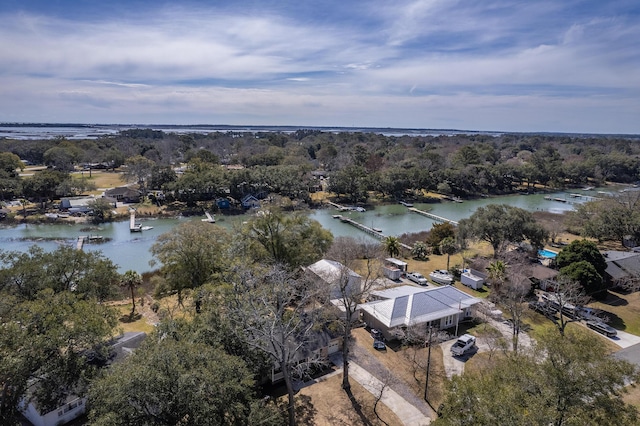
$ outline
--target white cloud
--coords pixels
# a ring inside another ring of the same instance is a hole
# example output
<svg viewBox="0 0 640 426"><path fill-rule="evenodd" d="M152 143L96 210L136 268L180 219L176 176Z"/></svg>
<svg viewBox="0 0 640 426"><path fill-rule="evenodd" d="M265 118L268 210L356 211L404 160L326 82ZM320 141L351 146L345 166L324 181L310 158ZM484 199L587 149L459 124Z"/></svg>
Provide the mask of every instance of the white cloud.
<svg viewBox="0 0 640 426"><path fill-rule="evenodd" d="M638 113L640 94L640 54L636 40L640 39L640 25L632 17L578 15L569 19L563 18L565 3L552 1L526 2L524 13L509 1L477 2L433 0L397 2L375 1L358 16L319 21L305 17L286 16L270 11L246 13L177 7L146 15L146 19L114 20L99 17L87 23L32 15L0 15L0 120L45 121L52 121L127 122L193 122L271 124L358 125L464 128L522 130L580 130L580 118L585 128L640 130L630 112Z"/></svg>

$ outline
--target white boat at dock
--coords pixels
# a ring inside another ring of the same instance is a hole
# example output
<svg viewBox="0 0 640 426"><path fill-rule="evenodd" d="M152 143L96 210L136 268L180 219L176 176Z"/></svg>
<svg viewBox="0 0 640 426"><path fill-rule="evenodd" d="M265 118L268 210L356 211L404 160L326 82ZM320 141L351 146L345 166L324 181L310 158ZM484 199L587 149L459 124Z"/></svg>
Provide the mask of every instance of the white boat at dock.
<svg viewBox="0 0 640 426"><path fill-rule="evenodd" d="M444 285L448 285L452 284L454 279L453 277L448 271L444 270L435 270L429 274L429 278L436 283Z"/></svg>

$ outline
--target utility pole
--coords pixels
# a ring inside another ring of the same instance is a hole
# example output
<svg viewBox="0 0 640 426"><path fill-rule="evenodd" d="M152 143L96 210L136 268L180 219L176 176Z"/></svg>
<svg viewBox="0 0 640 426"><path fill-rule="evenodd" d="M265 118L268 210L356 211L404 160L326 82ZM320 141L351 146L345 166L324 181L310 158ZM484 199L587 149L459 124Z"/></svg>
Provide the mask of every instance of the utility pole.
<svg viewBox="0 0 640 426"><path fill-rule="evenodd" d="M427 345L428 343L428 354L426 372L426 376L424 394L424 400L428 402L427 396L428 390L429 377L430 367L431 349L432 339L432 333L433 327L429 325L429 331Z"/></svg>

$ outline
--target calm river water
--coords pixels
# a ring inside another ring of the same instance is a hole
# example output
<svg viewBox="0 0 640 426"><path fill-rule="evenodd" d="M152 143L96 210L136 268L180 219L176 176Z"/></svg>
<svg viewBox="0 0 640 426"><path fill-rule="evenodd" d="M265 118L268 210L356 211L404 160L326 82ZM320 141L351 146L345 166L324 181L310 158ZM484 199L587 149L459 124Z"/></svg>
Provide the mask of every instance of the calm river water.
<svg viewBox="0 0 640 426"><path fill-rule="evenodd" d="M143 226L152 226L152 229L138 233L130 233L128 221L104 224L97 230L83 230L88 224L73 225L59 224L23 225L0 227L0 248L4 250L25 251L34 243L46 250L55 250L60 244L73 245L79 235L100 235L111 240L100 244L85 244L84 250L100 250L117 265L120 273L130 269L141 273L154 269L149 263L152 259L149 249L159 235L169 231L178 224L188 221L199 221L202 217L161 219L146 219L142 217L139 221ZM477 208L490 204L501 203L522 208L529 211L539 210L560 213L574 208L572 202L580 202L586 199L571 198L566 191L548 194L522 195L514 195L466 201L461 203L449 202L430 204L414 204L416 208L430 211L431 213L457 221L470 216ZM428 230L433 226L433 221L419 214L408 212L406 207L396 204L379 206L365 212L354 212L341 213L366 226L382 229L383 235L398 235L409 232ZM336 236L348 236L373 238L351 226L331 217L339 212L332 208L313 210L308 214ZM229 229L235 224L246 220L247 216L226 216L216 215L217 224ZM567 203L546 200L544 196L565 199ZM574 190L574 192L598 196L594 190L589 192Z"/></svg>

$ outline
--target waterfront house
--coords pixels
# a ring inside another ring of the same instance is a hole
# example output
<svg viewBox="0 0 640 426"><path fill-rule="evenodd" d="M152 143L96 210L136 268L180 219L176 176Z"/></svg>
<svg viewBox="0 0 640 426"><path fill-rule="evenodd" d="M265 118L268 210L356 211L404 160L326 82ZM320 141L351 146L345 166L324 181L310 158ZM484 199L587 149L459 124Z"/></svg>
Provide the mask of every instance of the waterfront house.
<svg viewBox="0 0 640 426"><path fill-rule="evenodd" d="M132 203L137 203L140 201L141 195L140 191L131 188L126 186L110 189L105 192L105 197L114 198L117 202Z"/></svg>
<svg viewBox="0 0 640 426"><path fill-rule="evenodd" d="M250 194L245 196L241 199L242 208L243 207L245 209L258 208L260 207L260 201L254 196Z"/></svg>

